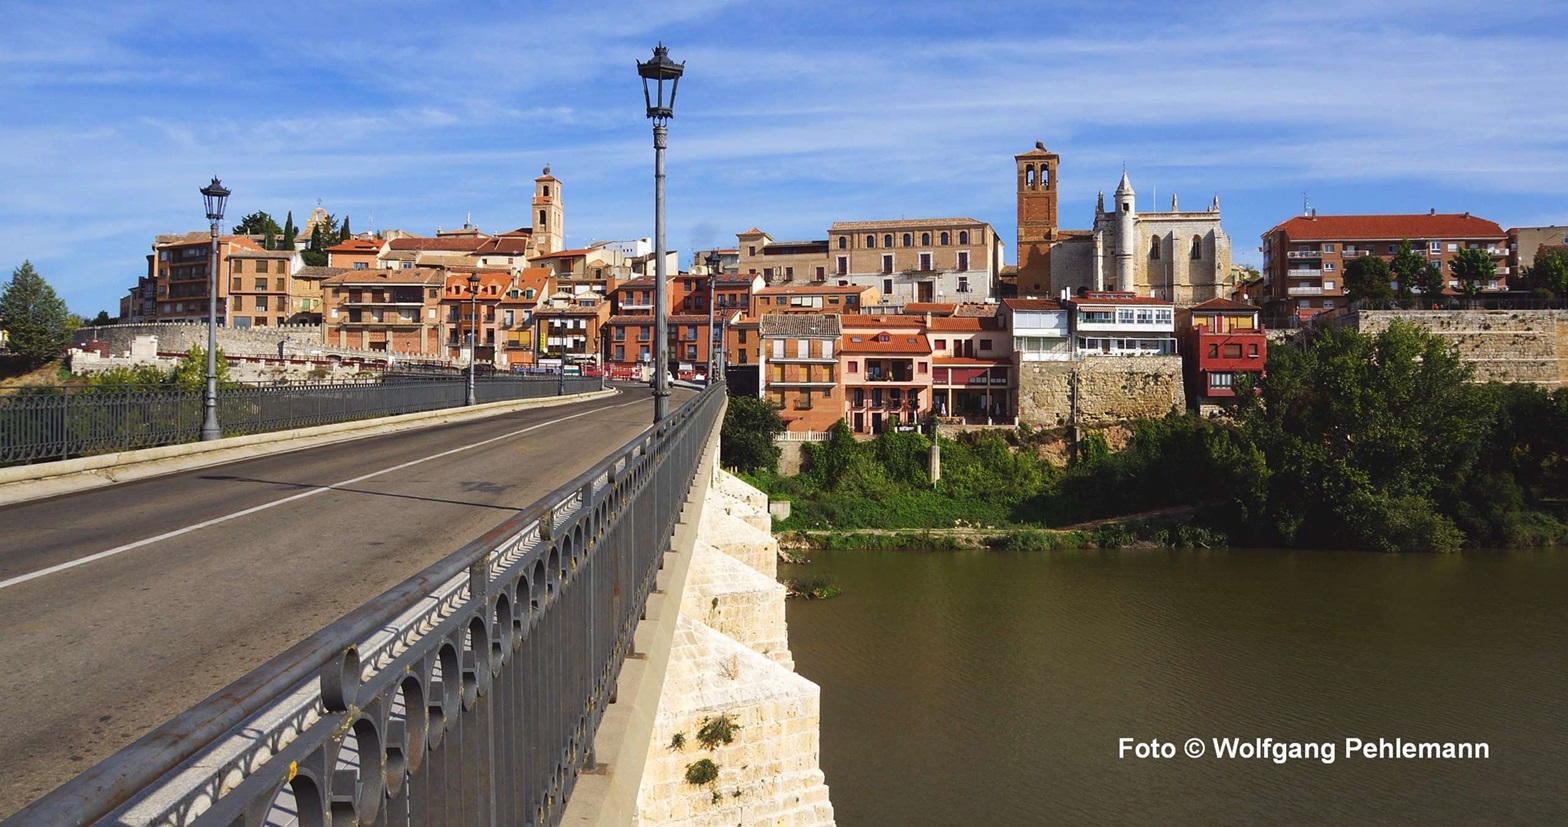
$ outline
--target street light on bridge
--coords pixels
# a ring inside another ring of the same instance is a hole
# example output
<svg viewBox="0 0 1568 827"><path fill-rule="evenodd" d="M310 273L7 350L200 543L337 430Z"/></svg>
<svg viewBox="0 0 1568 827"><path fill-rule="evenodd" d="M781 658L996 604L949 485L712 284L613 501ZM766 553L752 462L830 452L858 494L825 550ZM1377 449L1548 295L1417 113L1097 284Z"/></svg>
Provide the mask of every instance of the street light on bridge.
<svg viewBox="0 0 1568 827"><path fill-rule="evenodd" d="M715 351L715 334L714 323L715 313L716 281L722 261L722 257L718 250L709 250L705 257L708 270L710 289L709 293L708 356L709 366L707 374L710 384L722 375L722 336L718 336L719 350Z"/></svg>
<svg viewBox="0 0 1568 827"><path fill-rule="evenodd" d="M207 342L205 384L203 399L204 417L200 432L200 441L211 441L221 439L222 435L216 411L217 376L216 357L216 315L219 272L219 232L227 201L231 191L223 187L215 175L210 184L199 191L204 197L206 215L210 222L211 245L208 287L209 308L207 324Z"/></svg>
<svg viewBox="0 0 1568 827"><path fill-rule="evenodd" d="M479 275L475 272L470 274L467 282L471 297L471 314L468 335L470 359L468 369L468 378L466 400L466 405L472 406L477 404L475 382L475 375L477 360L477 327L478 323L477 304L480 281Z"/></svg>
<svg viewBox="0 0 1568 827"><path fill-rule="evenodd" d="M668 58L667 49L661 43L653 49L653 58L646 62L638 62L638 72L643 84L647 117L653 120L653 132L655 152L655 261L654 422L660 422L667 417L670 392L668 377L665 238L665 180L664 151L667 145L667 122L673 115L673 105L679 80L683 74L684 62L677 64ZM666 101L666 84L668 84L668 97Z"/></svg>

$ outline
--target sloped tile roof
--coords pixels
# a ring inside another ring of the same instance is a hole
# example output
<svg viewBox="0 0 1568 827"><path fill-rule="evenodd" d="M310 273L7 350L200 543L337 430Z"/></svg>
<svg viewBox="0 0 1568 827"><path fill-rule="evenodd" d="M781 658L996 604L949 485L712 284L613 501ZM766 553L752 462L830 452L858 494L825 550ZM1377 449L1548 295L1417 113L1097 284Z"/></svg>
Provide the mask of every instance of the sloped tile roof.
<svg viewBox="0 0 1568 827"><path fill-rule="evenodd" d="M1506 235L1498 223L1466 214L1388 214L1382 215L1296 216L1278 225L1270 231L1283 230L1292 241L1327 240L1361 240L1442 239L1501 238Z"/></svg>

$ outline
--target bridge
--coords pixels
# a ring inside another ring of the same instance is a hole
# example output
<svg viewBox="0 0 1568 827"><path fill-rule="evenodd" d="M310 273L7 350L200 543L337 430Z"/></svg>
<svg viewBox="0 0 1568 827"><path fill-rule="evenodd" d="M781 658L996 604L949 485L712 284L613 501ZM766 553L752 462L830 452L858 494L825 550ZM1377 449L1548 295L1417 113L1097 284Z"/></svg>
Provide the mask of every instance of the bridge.
<svg viewBox="0 0 1568 827"><path fill-rule="evenodd" d="M0 508L7 530L0 543L0 647L12 676L1 743L0 812L5 824L427 824L690 823L728 807L744 810L740 822L832 823L816 757L815 687L789 672L780 588L768 577L773 557L757 495L714 468L722 391L678 390L674 415L650 429L647 389L629 385L616 392L482 405L481 410L400 416L357 431L331 425L180 454L164 449L51 480L0 485L0 498L88 485L89 490L32 499ZM697 732L695 717L746 717L784 697L796 706L786 734L764 723L736 725L740 738L708 748L734 801L719 802L718 782L670 784L699 754L667 749L671 725ZM759 632L729 653L725 668L754 678L729 677L728 700L673 711L669 674L684 675L681 652L710 656L730 638L684 616L700 591L711 623ZM757 563L744 587L714 587L715 552L728 543ZM776 610L747 608L757 593L779 598ZM785 760L741 765L724 758L765 754ZM141 475L136 481L101 486L109 477ZM768 741L789 737L795 753Z"/></svg>

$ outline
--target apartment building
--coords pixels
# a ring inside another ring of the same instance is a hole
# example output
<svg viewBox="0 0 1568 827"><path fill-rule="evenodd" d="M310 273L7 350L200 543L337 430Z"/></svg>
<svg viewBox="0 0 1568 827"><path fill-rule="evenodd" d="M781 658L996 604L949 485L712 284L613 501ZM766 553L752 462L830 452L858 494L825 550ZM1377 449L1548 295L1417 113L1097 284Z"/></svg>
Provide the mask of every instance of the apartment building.
<svg viewBox="0 0 1568 827"><path fill-rule="evenodd" d="M845 416L852 431L858 434L880 434L896 426L916 423L932 411L932 349L922 318L902 316L845 315L840 317L840 376L844 388Z"/></svg>
<svg viewBox="0 0 1568 827"><path fill-rule="evenodd" d="M1011 335L1005 330L1002 317L948 316L926 318L925 329L932 351L931 408L939 416L962 417L967 424L994 424L1012 421L1012 400L1017 388Z"/></svg>
<svg viewBox="0 0 1568 827"><path fill-rule="evenodd" d="M1508 235L1497 223L1468 214L1445 214L1319 215L1315 212L1291 218L1263 233L1264 316L1272 326L1294 326L1320 313L1346 306L1343 276L1345 263L1365 254L1392 260L1403 240L1409 239L1417 252L1440 265L1449 274L1451 259L1463 248L1482 248L1497 260L1497 279L1481 288L1486 291L1506 291L1512 272ZM1449 280L1449 288L1458 287L1457 281Z"/></svg>
<svg viewBox="0 0 1568 827"><path fill-rule="evenodd" d="M981 300L995 295L996 277L1002 266L1003 243L989 224L970 218L942 218L881 221L858 221L836 222L829 228L831 264L829 278L838 283L878 287L885 305L898 306L912 302L952 302Z"/></svg>
<svg viewBox="0 0 1568 827"><path fill-rule="evenodd" d="M155 309L154 320L161 322L202 322L208 318L209 277L211 268L212 245L210 232L193 232L184 234L160 235L155 238L152 254L148 258L148 278L152 283ZM263 249L246 235L223 235L218 238L217 318L220 325L227 325L232 257L239 252L259 252ZM139 295L147 292L143 283Z"/></svg>
<svg viewBox="0 0 1568 827"><path fill-rule="evenodd" d="M444 280L442 299L443 338L448 359L466 363L470 357L470 333L474 333L473 358L480 362L505 367L505 349L497 346L505 334L500 326L500 305L510 294L517 278L508 271L476 271L469 272L448 272ZM473 281L472 276L478 276L477 293Z"/></svg>
<svg viewBox="0 0 1568 827"><path fill-rule="evenodd" d="M367 269L348 271L322 279L324 316L323 331L327 345L391 351L432 357L446 356L441 307L446 274L434 269Z"/></svg>
<svg viewBox="0 0 1568 827"><path fill-rule="evenodd" d="M328 256L327 266L348 269L375 269L381 266L381 257L387 249L388 242L380 239L366 238L352 238L324 249Z"/></svg>
<svg viewBox="0 0 1568 827"><path fill-rule="evenodd" d="M1069 320L1074 338L1074 353L1082 357L1109 356L1168 356L1177 354L1174 322L1175 304L1169 300L1138 296L1124 292L1101 292L1089 291L1080 296L1062 301L1070 310Z"/></svg>
<svg viewBox="0 0 1568 827"><path fill-rule="evenodd" d="M769 314L758 321L762 359L760 395L779 408L789 431L828 431L844 414L843 395L838 385L839 356L836 351L840 335L840 316L833 314L802 315Z"/></svg>
<svg viewBox="0 0 1568 827"><path fill-rule="evenodd" d="M302 256L296 251L272 250L241 250L229 256L229 325L238 328L258 327L318 321L322 312L321 281L303 273L304 265Z"/></svg>
<svg viewBox="0 0 1568 827"><path fill-rule="evenodd" d="M857 314L879 305L881 295L876 287L855 285L783 285L760 288L754 292L750 315L762 316L774 313L834 313Z"/></svg>
<svg viewBox="0 0 1568 827"><path fill-rule="evenodd" d="M527 268L519 273L498 305L497 331L504 349L503 363L509 367L534 366L538 345L535 336L534 313L546 296L554 292L553 276L547 268Z"/></svg>
<svg viewBox="0 0 1568 827"><path fill-rule="evenodd" d="M1073 357L1072 339L1069 322L1069 310L1060 301L1052 299L1022 299L1008 298L1000 302L999 317L1003 328L1011 332L1013 355L1016 363L1044 361L1070 361Z"/></svg>
<svg viewBox="0 0 1568 827"><path fill-rule="evenodd" d="M762 276L768 285L802 282L822 282L828 275L828 240L775 241L766 233L755 227L737 235L736 269L741 273Z"/></svg>
<svg viewBox="0 0 1568 827"><path fill-rule="evenodd" d="M611 316L611 301L594 291L569 292L564 289L558 289L534 310L534 338L539 348L533 363L542 367L559 367L565 364L598 364L602 357L600 349L604 329Z"/></svg>
<svg viewBox="0 0 1568 827"><path fill-rule="evenodd" d="M1552 226L1511 228L1507 230L1509 257L1508 265L1511 273L1518 273L1523 268L1533 266L1538 251L1542 249L1568 249L1568 226Z"/></svg>

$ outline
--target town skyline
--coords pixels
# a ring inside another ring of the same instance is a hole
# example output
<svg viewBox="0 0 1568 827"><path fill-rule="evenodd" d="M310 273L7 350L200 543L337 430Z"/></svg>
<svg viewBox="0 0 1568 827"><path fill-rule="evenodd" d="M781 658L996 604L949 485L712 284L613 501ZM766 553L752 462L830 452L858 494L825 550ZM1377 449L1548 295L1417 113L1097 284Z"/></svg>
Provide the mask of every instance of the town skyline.
<svg viewBox="0 0 1568 827"><path fill-rule="evenodd" d="M1191 210L1218 194L1238 264L1259 264L1259 234L1312 205L1325 214L1471 212L1507 227L1564 223L1561 198L1568 158L1562 115L1539 107L1567 68L1557 11L1501 2L1478 12L1462 3L1204 5L1159 11L1078 3L997 5L986 10L797 4L765 11L724 1L588 10L548 3L527 14L366 7L329 22L239 25L219 12L185 4L18 4L4 42L0 103L21 116L0 130L0 168L10 183L0 210L0 247L8 269L30 259L78 314L109 310L140 272L154 235L205 229L197 189L216 173L234 192L223 229L258 209L302 223L316 202L360 231L397 228L424 235L472 222L492 234L528 224L531 181L547 163L562 181L568 245L652 235L652 150L633 65L661 39L687 68L670 128L668 245L688 264L692 249L735 245L735 234L756 225L777 239L822 238L832 221L965 215L992 224L1016 262L1013 156L1040 141L1061 156L1061 226L1090 227L1096 192L1113 190L1125 163L1143 211L1168 209L1172 192ZM306 7L283 4L277 19L298 21Z"/></svg>

